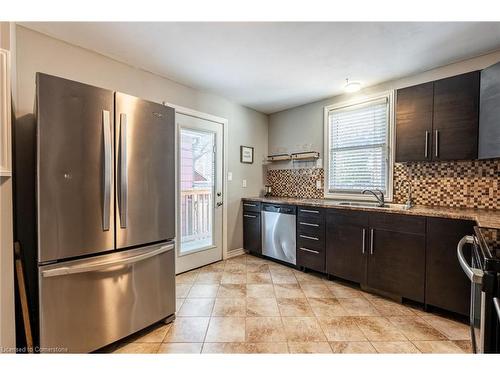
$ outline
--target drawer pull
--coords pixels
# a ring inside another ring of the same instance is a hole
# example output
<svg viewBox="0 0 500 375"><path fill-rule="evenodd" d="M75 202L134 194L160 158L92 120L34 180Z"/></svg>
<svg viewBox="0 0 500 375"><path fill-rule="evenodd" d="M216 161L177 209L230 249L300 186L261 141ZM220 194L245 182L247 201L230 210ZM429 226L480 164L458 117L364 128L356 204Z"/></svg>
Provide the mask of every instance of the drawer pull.
<svg viewBox="0 0 500 375"><path fill-rule="evenodd" d="M300 211L306 213L310 213L319 214L319 212L320 211L316 210L300 209Z"/></svg>
<svg viewBox="0 0 500 375"><path fill-rule="evenodd" d="M299 222L300 225L303 225L315 227L319 227L319 224L310 223L304 222Z"/></svg>
<svg viewBox="0 0 500 375"><path fill-rule="evenodd" d="M304 235L298 235L302 238L308 239L312 240L319 241L319 238L315 237L308 236Z"/></svg>
<svg viewBox="0 0 500 375"><path fill-rule="evenodd" d="M244 203L243 206L252 207L257 207L257 205L255 204Z"/></svg>
<svg viewBox="0 0 500 375"><path fill-rule="evenodd" d="M243 216L249 218L257 218L257 216L244 214Z"/></svg>
<svg viewBox="0 0 500 375"><path fill-rule="evenodd" d="M299 249L304 251L316 254L319 254L319 252L317 251L302 247L299 248Z"/></svg>

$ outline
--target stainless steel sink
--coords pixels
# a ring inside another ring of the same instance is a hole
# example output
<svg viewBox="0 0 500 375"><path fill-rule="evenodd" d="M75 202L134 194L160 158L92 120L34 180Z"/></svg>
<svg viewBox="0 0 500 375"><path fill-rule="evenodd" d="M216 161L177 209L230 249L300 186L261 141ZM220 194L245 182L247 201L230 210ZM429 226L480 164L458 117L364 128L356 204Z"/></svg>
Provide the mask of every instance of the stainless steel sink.
<svg viewBox="0 0 500 375"><path fill-rule="evenodd" d="M387 204L387 203L382 206L379 206L378 203L372 202L352 202L347 201L343 202L339 202L338 205L343 206L359 207L362 208L364 207L369 208L378 208L382 209L395 208L399 208L404 209L406 205L398 204Z"/></svg>

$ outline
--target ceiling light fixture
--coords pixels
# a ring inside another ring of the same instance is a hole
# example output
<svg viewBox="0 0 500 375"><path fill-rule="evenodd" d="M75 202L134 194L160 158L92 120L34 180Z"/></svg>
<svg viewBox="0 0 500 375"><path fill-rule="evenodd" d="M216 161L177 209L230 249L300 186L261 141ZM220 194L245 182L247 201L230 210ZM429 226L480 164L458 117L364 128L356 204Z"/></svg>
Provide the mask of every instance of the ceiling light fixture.
<svg viewBox="0 0 500 375"><path fill-rule="evenodd" d="M348 78L346 78L346 83L344 87L344 90L349 93L356 92L360 90L361 88L361 84L362 83L354 81L350 83Z"/></svg>

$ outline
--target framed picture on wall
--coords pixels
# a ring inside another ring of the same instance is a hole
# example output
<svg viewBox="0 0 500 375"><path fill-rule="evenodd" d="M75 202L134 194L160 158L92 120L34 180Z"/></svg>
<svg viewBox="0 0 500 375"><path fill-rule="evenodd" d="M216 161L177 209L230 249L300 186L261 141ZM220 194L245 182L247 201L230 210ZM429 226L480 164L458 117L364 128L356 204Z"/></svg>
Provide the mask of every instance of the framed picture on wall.
<svg viewBox="0 0 500 375"><path fill-rule="evenodd" d="M252 164L254 159L254 149L253 147L245 146L240 146L240 159L241 163L243 163Z"/></svg>

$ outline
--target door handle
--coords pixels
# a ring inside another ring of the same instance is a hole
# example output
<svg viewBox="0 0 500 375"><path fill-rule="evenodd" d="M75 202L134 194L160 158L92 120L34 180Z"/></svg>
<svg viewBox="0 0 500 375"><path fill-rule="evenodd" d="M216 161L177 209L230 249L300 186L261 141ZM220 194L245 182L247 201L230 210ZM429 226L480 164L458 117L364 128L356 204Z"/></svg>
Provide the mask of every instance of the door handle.
<svg viewBox="0 0 500 375"><path fill-rule="evenodd" d="M428 158L429 154L429 139L430 133L431 132L427 131L425 133L425 158Z"/></svg>
<svg viewBox="0 0 500 375"><path fill-rule="evenodd" d="M127 158L127 115L121 112L120 117L120 162L119 166L120 178L119 207L120 215L120 228L127 228L128 193L128 181Z"/></svg>
<svg viewBox="0 0 500 375"><path fill-rule="evenodd" d="M168 251L174 249L175 244L168 244L157 249L146 252L139 255L132 256L125 258L108 261L96 262L91 261L87 263L73 266L66 266L48 270L42 271L42 277L49 277L73 274L97 271L107 268L135 263L145 260Z"/></svg>
<svg viewBox="0 0 500 375"><path fill-rule="evenodd" d="M435 130L435 157L438 157L439 155L439 130Z"/></svg>
<svg viewBox="0 0 500 375"><path fill-rule="evenodd" d="M365 254L366 240L366 230L367 229L363 228L362 233L362 252L363 256Z"/></svg>
<svg viewBox="0 0 500 375"><path fill-rule="evenodd" d="M474 244L474 240L473 236L464 236L459 242L457 246L457 256L461 267L467 276L473 283L478 284L482 284L483 272L482 270L470 267L467 262L463 253L463 248L465 244Z"/></svg>
<svg viewBox="0 0 500 375"><path fill-rule="evenodd" d="M217 202L216 205L218 207L222 206L223 204L223 202Z"/></svg>
<svg viewBox="0 0 500 375"><path fill-rule="evenodd" d="M371 228L370 233L370 254L373 255L374 253L374 230L375 229Z"/></svg>
<svg viewBox="0 0 500 375"><path fill-rule="evenodd" d="M102 110L102 120L104 144L104 166L103 177L104 181L103 196L103 213L102 217L103 225L103 230L108 232L110 224L111 196L112 174L112 146L110 120L110 112L106 110Z"/></svg>

